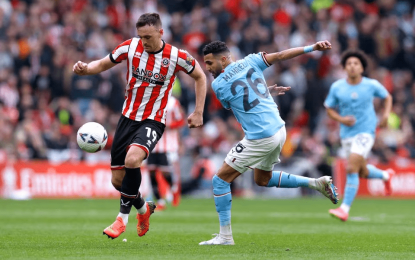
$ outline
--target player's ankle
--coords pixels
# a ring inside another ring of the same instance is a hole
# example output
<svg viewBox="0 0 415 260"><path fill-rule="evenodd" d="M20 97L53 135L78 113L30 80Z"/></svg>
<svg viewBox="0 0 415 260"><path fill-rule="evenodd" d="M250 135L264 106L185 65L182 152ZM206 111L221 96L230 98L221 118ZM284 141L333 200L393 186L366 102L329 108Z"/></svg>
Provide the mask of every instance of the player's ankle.
<svg viewBox="0 0 415 260"><path fill-rule="evenodd" d="M142 207L137 209L138 214L143 215L147 212L147 203L144 203Z"/></svg>
<svg viewBox="0 0 415 260"><path fill-rule="evenodd" d="M121 217L123 221L124 225L127 225L128 221L128 218L129 214L125 214L120 212L117 217Z"/></svg>

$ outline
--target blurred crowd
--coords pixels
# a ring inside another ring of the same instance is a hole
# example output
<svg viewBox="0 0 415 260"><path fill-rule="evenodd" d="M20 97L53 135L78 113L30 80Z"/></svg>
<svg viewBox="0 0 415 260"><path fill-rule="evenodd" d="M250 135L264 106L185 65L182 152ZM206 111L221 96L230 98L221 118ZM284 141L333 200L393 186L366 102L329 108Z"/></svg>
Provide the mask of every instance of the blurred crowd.
<svg viewBox="0 0 415 260"><path fill-rule="evenodd" d="M320 40L329 40L334 48L326 52L314 52L275 65L265 71L267 83L293 87L290 92L276 99L282 117L286 122L288 137L282 153L283 163L305 165L304 170L331 175L331 164L334 157L341 154L337 123L327 118L322 104L332 83L345 75L340 64L341 53L347 49L362 49L371 59L366 75L380 81L394 97L394 104L387 128L379 130L371 159L385 163L398 157L415 158L415 11L413 1L383 0L287 0L283 1L261 0L101 0L0 0L0 161L15 159L48 159L52 161L79 160L108 160L108 152L123 103L126 65L121 64L106 72L92 76L76 76L71 69L77 60L88 62L107 56L119 43L136 35L135 24L140 15L147 12L158 12L162 18L165 41L188 51L202 64L201 50L206 43L213 40L226 41L235 60L259 51L274 52L294 47L308 45ZM212 77L208 72L208 92L204 117L205 125L200 129L182 129L181 156L187 156L196 148L203 157L215 154L226 154L237 141L243 138L243 131L231 112L223 109L210 88ZM110 135L106 150L100 155L87 155L79 150L76 143L76 131L84 122L95 121L104 125ZM187 114L192 113L195 98L193 80L185 74L180 74L172 92L180 101ZM383 105L378 99L375 104L378 111Z"/></svg>

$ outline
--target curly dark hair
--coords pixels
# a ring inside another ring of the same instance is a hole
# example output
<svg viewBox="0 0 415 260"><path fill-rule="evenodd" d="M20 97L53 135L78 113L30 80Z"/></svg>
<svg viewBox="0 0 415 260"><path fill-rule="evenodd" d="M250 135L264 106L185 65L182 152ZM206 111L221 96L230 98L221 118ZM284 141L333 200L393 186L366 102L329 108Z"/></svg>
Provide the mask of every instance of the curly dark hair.
<svg viewBox="0 0 415 260"><path fill-rule="evenodd" d="M225 52L229 52L229 50L226 44L227 43L225 43L221 41L213 41L205 46L203 49L203 55L207 55L211 53L213 54L217 54Z"/></svg>
<svg viewBox="0 0 415 260"><path fill-rule="evenodd" d="M366 69L367 65L367 58L364 52L363 52L359 50L349 50L344 52L341 59L341 63L343 67L344 68L348 59L351 57L355 57L359 59L362 65L364 70Z"/></svg>
<svg viewBox="0 0 415 260"><path fill-rule="evenodd" d="M141 15L136 23L136 27L137 29L141 27L143 27L147 25L151 26L160 27L162 26L162 23L160 17L158 13L146 13Z"/></svg>

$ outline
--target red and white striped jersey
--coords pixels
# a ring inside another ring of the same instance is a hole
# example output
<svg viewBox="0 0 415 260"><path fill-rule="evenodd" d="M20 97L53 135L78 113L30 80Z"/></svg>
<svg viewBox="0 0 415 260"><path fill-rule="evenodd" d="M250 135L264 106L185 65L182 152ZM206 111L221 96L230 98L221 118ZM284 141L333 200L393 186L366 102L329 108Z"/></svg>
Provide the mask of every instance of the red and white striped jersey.
<svg viewBox="0 0 415 260"><path fill-rule="evenodd" d="M144 51L142 42L139 38L135 37L124 42L115 48L109 56L112 62L117 63L127 60L127 76L126 74L127 83L125 91L125 99L122 111L122 114L126 117L136 121L142 121L146 119L151 119L165 124L167 103L171 94L172 87L176 78L176 72L183 71L189 74L193 72L197 61L187 52L164 42L161 50L155 53L151 53Z"/></svg>
<svg viewBox="0 0 415 260"><path fill-rule="evenodd" d="M178 152L179 146L179 130L185 123L185 118L183 113L181 107L180 103L175 97L171 96L167 104L167 110L166 127L164 133L152 152L155 153Z"/></svg>

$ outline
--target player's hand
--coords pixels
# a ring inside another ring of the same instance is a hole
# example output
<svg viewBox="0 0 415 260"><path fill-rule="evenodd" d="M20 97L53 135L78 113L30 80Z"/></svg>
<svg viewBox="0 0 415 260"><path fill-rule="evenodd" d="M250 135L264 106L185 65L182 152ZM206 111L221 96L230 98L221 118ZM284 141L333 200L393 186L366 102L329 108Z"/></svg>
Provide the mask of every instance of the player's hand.
<svg viewBox="0 0 415 260"><path fill-rule="evenodd" d="M382 128L386 127L388 123L388 117L390 116L386 115L383 115L380 120L379 123L379 127Z"/></svg>
<svg viewBox="0 0 415 260"><path fill-rule="evenodd" d="M270 91L271 96L275 96L284 95L285 93L286 92L290 90L292 88L290 87L283 87L277 86L277 84L276 84L272 86L270 86L268 87L269 93Z"/></svg>
<svg viewBox="0 0 415 260"><path fill-rule="evenodd" d="M86 75L87 73L87 66L88 64L81 61L78 61L73 67L73 72L78 75Z"/></svg>
<svg viewBox="0 0 415 260"><path fill-rule="evenodd" d="M203 117L202 113L198 112L193 112L188 118L188 127L190 128L194 128L201 127L203 124Z"/></svg>
<svg viewBox="0 0 415 260"><path fill-rule="evenodd" d="M342 119L341 123L347 126L349 126L349 127L354 125L356 121L354 117L352 116L344 116Z"/></svg>
<svg viewBox="0 0 415 260"><path fill-rule="evenodd" d="M322 51L328 50L332 48L330 42L326 40L327 41L320 41L314 44L313 49L313 50Z"/></svg>

